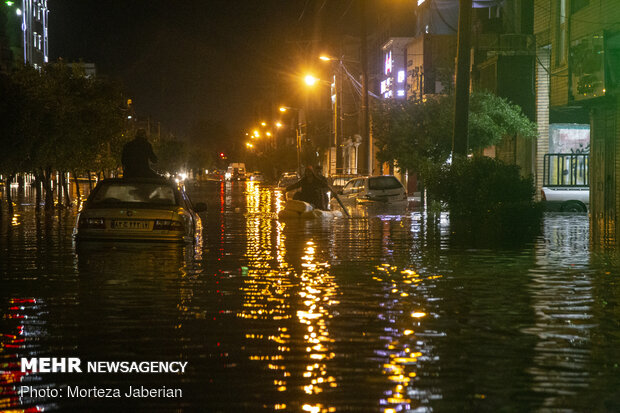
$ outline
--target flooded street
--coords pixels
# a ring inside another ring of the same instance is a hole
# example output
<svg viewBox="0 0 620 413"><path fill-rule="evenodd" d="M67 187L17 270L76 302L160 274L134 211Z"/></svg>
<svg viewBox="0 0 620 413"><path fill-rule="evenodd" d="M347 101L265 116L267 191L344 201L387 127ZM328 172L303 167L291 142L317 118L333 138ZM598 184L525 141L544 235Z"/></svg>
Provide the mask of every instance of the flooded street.
<svg viewBox="0 0 620 413"><path fill-rule="evenodd" d="M4 213L0 233L0 351L2 367L0 410L37 411L49 410L90 411L98 410L239 412L252 411L332 412L337 411L378 412L546 411L551 412L620 411L620 291L617 257L590 251L588 217L584 214L546 214L541 235L524 243L494 242L467 243L453 235L446 215L433 222L414 210L402 215L373 215L329 220L279 221L276 214L283 206L282 195L255 183L211 183L188 190L194 202L207 202L209 209L203 220L203 243L196 246L119 243L73 245L71 237L76 211L35 214L33 204L26 199L17 204L13 218ZM77 357L86 361L187 361L185 373L20 373L21 357ZM124 393L131 388L180 389L183 397L68 397L67 389L117 388ZM45 388L59 388L63 397L31 397L20 392L20 387Z"/></svg>

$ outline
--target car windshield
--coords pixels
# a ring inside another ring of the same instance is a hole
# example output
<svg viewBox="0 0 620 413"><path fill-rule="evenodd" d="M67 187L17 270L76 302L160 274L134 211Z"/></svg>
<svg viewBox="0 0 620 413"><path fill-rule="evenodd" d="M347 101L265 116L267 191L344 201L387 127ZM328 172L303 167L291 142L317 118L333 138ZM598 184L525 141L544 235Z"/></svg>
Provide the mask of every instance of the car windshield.
<svg viewBox="0 0 620 413"><path fill-rule="evenodd" d="M369 178L369 190L379 190L398 189L402 188L402 184L393 176L381 176Z"/></svg>
<svg viewBox="0 0 620 413"><path fill-rule="evenodd" d="M278 186L282 187L284 186L288 186L292 184L297 182L299 179L296 175L287 175L289 174L282 176L278 183Z"/></svg>
<svg viewBox="0 0 620 413"><path fill-rule="evenodd" d="M148 204L160 206L173 206L178 205L178 199L173 188L169 185L154 183L127 183L117 182L119 183L103 183L95 193L90 201L91 206L98 206L107 204L120 203Z"/></svg>

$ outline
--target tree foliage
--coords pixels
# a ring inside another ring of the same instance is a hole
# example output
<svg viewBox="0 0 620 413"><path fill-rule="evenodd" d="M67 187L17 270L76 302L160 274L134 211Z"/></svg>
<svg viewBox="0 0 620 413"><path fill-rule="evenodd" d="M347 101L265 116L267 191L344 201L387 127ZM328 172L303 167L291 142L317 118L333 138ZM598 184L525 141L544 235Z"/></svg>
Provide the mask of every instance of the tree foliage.
<svg viewBox="0 0 620 413"><path fill-rule="evenodd" d="M119 158L114 156L111 148L118 145L123 139L122 95L119 88L105 80L97 78L93 79L85 77L80 66L72 67L60 63L45 66L41 72L29 66L23 66L8 74L3 74L0 82L4 98L0 107L0 144L4 148L9 148L4 155L0 169L6 173L24 172L39 168L51 168L64 171L72 170L116 167Z"/></svg>
<svg viewBox="0 0 620 413"><path fill-rule="evenodd" d="M452 95L440 95L419 103L408 102L402 103L392 101L380 103L373 115L373 135L379 150L377 156L381 162L394 162L401 168L423 173L433 166L444 163L451 152L452 138L454 99ZM469 114L469 151L475 151L499 143L503 137L518 135L528 138L536 138L536 125L526 117L518 106L488 92L475 92L470 95Z"/></svg>
<svg viewBox="0 0 620 413"><path fill-rule="evenodd" d="M0 173L11 176L19 172L32 172L38 177L45 177L44 188L50 193L49 179L53 171L76 171L114 169L119 166L121 146L124 141L124 99L118 86L105 79L86 77L82 65L69 66L61 62L45 66L39 71L28 65L21 66L8 73L0 73L0 145L4 150L0 162ZM47 193L46 205L50 199Z"/></svg>

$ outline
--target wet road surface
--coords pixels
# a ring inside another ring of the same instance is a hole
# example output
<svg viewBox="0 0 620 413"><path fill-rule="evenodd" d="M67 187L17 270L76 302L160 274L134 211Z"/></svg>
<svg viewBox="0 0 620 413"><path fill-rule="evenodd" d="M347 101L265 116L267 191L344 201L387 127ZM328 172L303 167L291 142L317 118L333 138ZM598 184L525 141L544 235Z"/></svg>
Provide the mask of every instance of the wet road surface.
<svg viewBox="0 0 620 413"><path fill-rule="evenodd" d="M18 203L14 217L3 216L0 233L1 391L0 408L22 411L194 411L217 412L266 411L326 412L341 411L375 412L548 411L620 411L620 289L617 257L590 251L587 215L546 214L541 235L519 244L496 242L468 243L454 238L446 215L432 222L413 210L401 215L361 212L351 219L280 222L276 215L283 205L282 196L254 183L210 184L190 189L194 202L208 202L201 246L121 243L89 244L75 248L71 239L75 210L36 215L27 199ZM20 373L20 357L78 357L83 361L187 361L186 373ZM131 388L180 389L182 397L71 397L67 390L118 389L123 394ZM23 386L39 391L57 389L61 397L24 395Z"/></svg>

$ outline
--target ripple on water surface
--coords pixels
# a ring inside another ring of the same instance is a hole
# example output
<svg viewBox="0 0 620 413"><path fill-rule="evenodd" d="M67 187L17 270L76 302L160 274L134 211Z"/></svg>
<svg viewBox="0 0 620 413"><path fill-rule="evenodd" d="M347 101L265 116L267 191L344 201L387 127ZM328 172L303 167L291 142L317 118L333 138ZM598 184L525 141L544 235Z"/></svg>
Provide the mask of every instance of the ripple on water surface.
<svg viewBox="0 0 620 413"><path fill-rule="evenodd" d="M542 234L516 246L467 244L453 234L447 214L432 220L414 211L401 214L360 212L351 219L304 221L278 221L277 214L284 202L281 194L256 183L217 183L192 189L193 200L209 202L202 247L137 244L91 244L75 250L70 238L74 212L35 215L31 205L18 205L18 217L3 221L0 243L2 284L2 409L88 409L120 407L138 410L237 411L278 410L318 412L343 411L609 411L620 410L619 356L617 267L615 257L591 253L588 240L587 215L545 215ZM181 360L189 362L186 374L129 375L125 374L20 374L18 359L37 355L80 357L84 362L110 360ZM19 397L19 386L26 384L39 388L151 386L183 389L183 398L137 400L67 399Z"/></svg>

